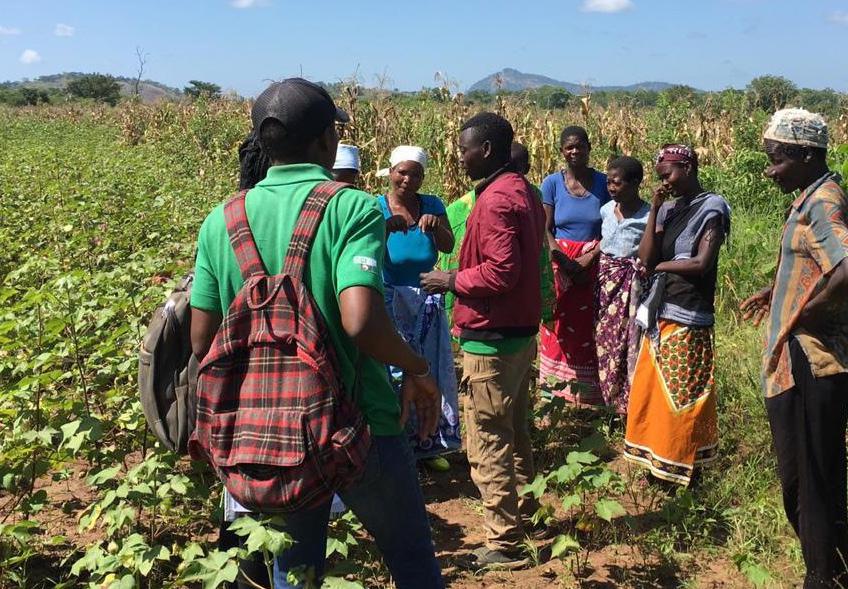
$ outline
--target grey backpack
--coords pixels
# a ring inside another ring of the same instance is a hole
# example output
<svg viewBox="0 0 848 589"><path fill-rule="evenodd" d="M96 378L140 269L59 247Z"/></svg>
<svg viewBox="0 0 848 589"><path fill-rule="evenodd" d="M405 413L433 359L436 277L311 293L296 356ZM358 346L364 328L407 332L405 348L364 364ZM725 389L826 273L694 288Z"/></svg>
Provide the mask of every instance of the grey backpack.
<svg viewBox="0 0 848 589"><path fill-rule="evenodd" d="M191 349L190 334L190 320L191 316L190 295L194 275L190 272L177 286L164 304L155 310L142 342L139 354L139 371L138 382L142 408L151 431L166 448L186 455L188 439L195 427L196 415L196 392L198 363Z"/></svg>

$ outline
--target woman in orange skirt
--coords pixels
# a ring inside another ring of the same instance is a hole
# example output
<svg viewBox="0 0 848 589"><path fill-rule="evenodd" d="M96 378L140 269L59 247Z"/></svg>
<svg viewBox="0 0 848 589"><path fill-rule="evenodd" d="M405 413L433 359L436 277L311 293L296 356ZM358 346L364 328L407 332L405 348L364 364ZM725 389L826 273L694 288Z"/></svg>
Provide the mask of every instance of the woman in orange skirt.
<svg viewBox="0 0 848 589"><path fill-rule="evenodd" d="M662 185L655 191L645 233L639 247L639 259L652 273L651 286L637 313L636 320L644 330L635 366L628 410L624 452L628 460L647 467L654 477L688 486L697 467L716 459L718 449L717 411L713 375L714 360L713 349L714 301L720 247L730 230L730 208L722 196L703 190L698 179L697 154L688 146L673 144L664 146L657 157L656 172ZM677 197L665 203L668 196Z"/></svg>

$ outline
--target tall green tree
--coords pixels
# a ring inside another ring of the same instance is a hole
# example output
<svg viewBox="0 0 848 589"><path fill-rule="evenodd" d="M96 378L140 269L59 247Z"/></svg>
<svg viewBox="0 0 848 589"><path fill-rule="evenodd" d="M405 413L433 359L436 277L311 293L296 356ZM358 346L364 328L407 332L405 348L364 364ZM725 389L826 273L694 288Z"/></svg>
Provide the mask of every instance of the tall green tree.
<svg viewBox="0 0 848 589"><path fill-rule="evenodd" d="M94 73L81 76L68 83L67 88L67 92L71 95L78 98L84 98L106 103L114 106L120 100L120 85L113 76Z"/></svg>
<svg viewBox="0 0 848 589"><path fill-rule="evenodd" d="M772 112L787 107L790 102L796 98L798 91L797 86L789 80L780 76L765 75L752 79L747 88L748 101L753 107L760 108L768 112Z"/></svg>
<svg viewBox="0 0 848 589"><path fill-rule="evenodd" d="M183 91L189 97L196 99L202 96L206 98L216 98L220 97L221 89L219 85L213 83L196 80L190 80L189 85L184 88Z"/></svg>

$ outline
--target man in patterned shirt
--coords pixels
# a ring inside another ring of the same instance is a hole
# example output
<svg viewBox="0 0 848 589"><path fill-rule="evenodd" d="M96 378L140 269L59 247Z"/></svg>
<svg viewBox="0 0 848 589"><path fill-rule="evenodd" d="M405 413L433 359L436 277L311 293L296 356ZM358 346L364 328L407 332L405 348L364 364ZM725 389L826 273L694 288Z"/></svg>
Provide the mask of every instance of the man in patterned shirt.
<svg viewBox="0 0 848 589"><path fill-rule="evenodd" d="M799 190L785 223L774 285L746 300L742 306L746 318L753 318L756 324L768 314L763 374L767 411L773 437L786 514L800 539L807 571L804 588L843 586L848 579L848 507L846 503L846 425L848 421L848 261L848 200L840 185L841 178L826 167L827 125L821 116L798 109L784 109L774 115L764 135L764 146L770 162L766 172L786 194Z"/></svg>

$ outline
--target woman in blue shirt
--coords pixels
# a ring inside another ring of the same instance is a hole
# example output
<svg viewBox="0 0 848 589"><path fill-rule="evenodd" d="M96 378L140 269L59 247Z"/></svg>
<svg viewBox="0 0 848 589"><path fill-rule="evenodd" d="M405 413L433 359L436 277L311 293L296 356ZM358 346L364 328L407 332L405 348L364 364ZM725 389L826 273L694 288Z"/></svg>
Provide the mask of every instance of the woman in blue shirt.
<svg viewBox="0 0 848 589"><path fill-rule="evenodd" d="M601 223L601 207L610 200L606 175L589 166L591 144L584 128L571 126L562 130L560 148L566 164L565 168L545 178L541 187L547 224L547 241L554 267L556 298L553 331L542 325L540 332L540 379L542 383L555 382L554 393L578 404L603 404L598 381L598 366L593 329Z"/></svg>
<svg viewBox="0 0 848 589"><path fill-rule="evenodd" d="M399 146L393 150L390 159L391 167L377 174L389 176L390 190L377 198L386 220L387 242L383 273L387 308L398 330L414 349L427 358L442 393L442 414L437 432L427 440L422 441L416 436L414 423L406 424L416 458L427 459L428 466L443 471L450 466L440 455L460 448L457 390L449 328L442 295L430 295L420 288L419 276L434 269L439 252L452 252L454 244L454 237L446 216L445 206L438 197L419 193L428 158L422 148L413 146ZM391 378L398 391L403 379L402 370L389 366Z"/></svg>

